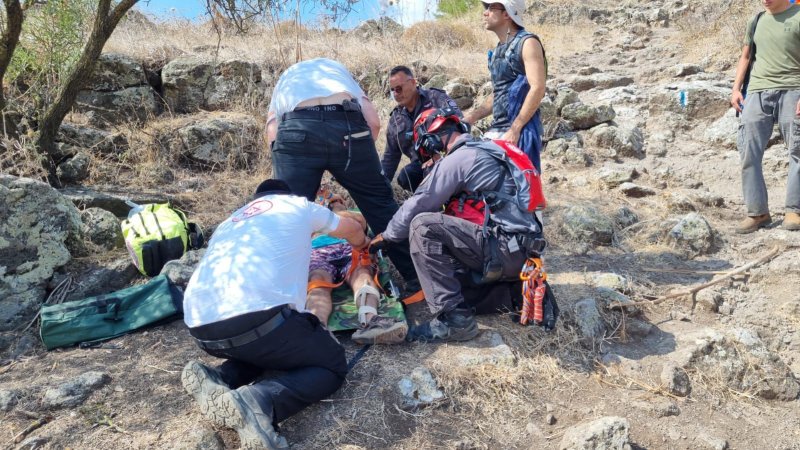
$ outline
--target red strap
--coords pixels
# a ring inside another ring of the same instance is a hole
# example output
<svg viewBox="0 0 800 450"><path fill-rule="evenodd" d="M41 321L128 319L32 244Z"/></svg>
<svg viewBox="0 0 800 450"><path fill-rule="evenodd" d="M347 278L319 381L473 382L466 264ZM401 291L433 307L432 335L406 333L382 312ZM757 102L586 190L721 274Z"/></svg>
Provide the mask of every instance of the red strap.
<svg viewBox="0 0 800 450"><path fill-rule="evenodd" d="M406 298L401 300L402 303L407 306L411 304L417 303L425 300L425 296L423 291L421 290L420 290Z"/></svg>

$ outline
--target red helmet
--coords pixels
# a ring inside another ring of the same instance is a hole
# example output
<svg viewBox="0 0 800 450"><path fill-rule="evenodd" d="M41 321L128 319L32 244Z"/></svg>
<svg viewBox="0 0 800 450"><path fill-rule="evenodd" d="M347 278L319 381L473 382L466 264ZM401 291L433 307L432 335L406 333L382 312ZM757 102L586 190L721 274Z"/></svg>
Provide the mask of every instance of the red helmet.
<svg viewBox="0 0 800 450"><path fill-rule="evenodd" d="M450 108L439 109L433 108L422 111L413 124L413 131L414 147L422 162L424 162L432 158L434 154L444 151L444 145L439 133L446 131L455 130L462 133L467 133L469 130L468 124L464 123L454 109ZM452 126L445 126L449 123Z"/></svg>

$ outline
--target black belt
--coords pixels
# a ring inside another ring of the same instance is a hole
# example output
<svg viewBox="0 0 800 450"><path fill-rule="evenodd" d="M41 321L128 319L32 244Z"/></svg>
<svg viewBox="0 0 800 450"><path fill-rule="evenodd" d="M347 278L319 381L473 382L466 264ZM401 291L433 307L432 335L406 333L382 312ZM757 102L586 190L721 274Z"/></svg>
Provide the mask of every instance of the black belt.
<svg viewBox="0 0 800 450"><path fill-rule="evenodd" d="M360 108L357 103L351 102L348 107L340 104L326 105L321 105L299 108L287 113L283 114L282 121L293 119L321 119L325 118L340 119L363 117Z"/></svg>
<svg viewBox="0 0 800 450"><path fill-rule="evenodd" d="M199 346L205 350L224 350L249 344L273 331L284 323L291 310L288 306L284 305L277 314L259 326L239 335L229 338L217 340L202 340L195 338Z"/></svg>

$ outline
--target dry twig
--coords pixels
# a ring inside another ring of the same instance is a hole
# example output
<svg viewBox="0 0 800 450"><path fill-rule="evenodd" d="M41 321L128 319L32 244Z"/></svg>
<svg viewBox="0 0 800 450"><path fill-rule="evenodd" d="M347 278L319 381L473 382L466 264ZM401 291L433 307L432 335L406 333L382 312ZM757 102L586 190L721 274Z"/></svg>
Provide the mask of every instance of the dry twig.
<svg viewBox="0 0 800 450"><path fill-rule="evenodd" d="M15 436L12 440L13 444L19 443L27 437L31 433L49 422L54 418L49 415L42 415L35 413L27 411L21 410L17 410L18 413L32 419L36 420Z"/></svg>
<svg viewBox="0 0 800 450"><path fill-rule="evenodd" d="M651 301L643 301L630 303L614 302L608 305L607 309L622 309L626 307L646 306L658 304L670 299L680 298L686 296L691 296L704 289L717 284L749 270L754 267L767 262L781 253L786 249L776 245L768 254L737 269L728 272L723 276L687 290L674 293L663 296Z"/></svg>

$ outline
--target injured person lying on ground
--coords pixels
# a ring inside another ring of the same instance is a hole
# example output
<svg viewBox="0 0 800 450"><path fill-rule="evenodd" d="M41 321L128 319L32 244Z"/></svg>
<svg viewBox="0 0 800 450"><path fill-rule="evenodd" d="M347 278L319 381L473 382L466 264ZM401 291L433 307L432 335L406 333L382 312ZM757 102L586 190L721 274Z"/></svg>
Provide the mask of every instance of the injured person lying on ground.
<svg viewBox="0 0 800 450"><path fill-rule="evenodd" d="M403 319L379 315L378 310L382 294L376 276L377 265L373 261L373 257L367 249L356 250L347 241L322 234L313 238L309 274L309 281L306 308L324 322L328 324L333 308L333 289L346 283L351 287L358 313L359 328L352 334L352 341L361 344L386 344L399 343L404 341L408 328L407 322ZM337 215L354 219L367 228L366 220L359 212L346 210L342 196L331 194L327 188L322 188L318 194L318 203L328 206Z"/></svg>

